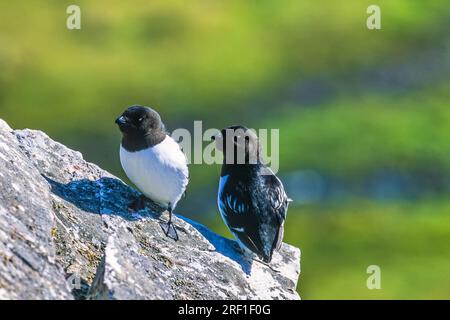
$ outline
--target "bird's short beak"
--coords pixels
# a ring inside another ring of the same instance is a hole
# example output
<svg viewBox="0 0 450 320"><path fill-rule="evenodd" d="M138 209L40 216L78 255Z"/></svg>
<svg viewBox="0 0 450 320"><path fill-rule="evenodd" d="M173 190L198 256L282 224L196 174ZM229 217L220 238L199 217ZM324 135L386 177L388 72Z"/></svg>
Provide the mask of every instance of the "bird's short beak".
<svg viewBox="0 0 450 320"><path fill-rule="evenodd" d="M119 125L122 125L126 123L126 119L122 116L120 116L120 117L116 119L115 123Z"/></svg>

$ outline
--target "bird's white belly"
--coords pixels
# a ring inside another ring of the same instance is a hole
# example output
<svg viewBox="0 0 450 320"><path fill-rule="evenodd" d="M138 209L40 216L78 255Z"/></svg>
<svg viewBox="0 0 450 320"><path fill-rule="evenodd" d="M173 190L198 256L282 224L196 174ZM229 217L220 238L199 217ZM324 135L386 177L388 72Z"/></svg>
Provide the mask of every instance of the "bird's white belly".
<svg viewBox="0 0 450 320"><path fill-rule="evenodd" d="M133 152L126 151L121 145L120 152L120 161L125 172L128 177L145 196L162 205L166 206L170 203L173 209L185 191L188 181L188 170L185 157L177 143L167 136L164 141L153 147L144 150Z"/></svg>

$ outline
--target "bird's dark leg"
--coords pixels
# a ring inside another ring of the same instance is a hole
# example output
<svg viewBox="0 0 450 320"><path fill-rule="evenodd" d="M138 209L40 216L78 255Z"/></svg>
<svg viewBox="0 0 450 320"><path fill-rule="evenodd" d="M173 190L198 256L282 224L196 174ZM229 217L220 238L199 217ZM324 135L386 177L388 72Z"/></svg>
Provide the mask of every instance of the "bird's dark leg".
<svg viewBox="0 0 450 320"><path fill-rule="evenodd" d="M145 208L148 200L147 199L144 195L141 194L140 196L130 203L128 207L129 211L134 212L139 211Z"/></svg>
<svg viewBox="0 0 450 320"><path fill-rule="evenodd" d="M173 240L178 241L179 238L176 230L172 222L172 208L170 203L169 202L168 209L169 215L169 219L167 223L161 222L160 224L163 231L166 236L173 239Z"/></svg>

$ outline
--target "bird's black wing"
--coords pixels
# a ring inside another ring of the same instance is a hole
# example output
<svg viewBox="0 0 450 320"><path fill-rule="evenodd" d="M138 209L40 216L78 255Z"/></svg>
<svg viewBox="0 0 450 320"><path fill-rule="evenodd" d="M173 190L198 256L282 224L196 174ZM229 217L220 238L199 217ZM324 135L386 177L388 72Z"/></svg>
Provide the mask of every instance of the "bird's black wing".
<svg viewBox="0 0 450 320"><path fill-rule="evenodd" d="M272 245L272 253L275 248L278 250L281 246L284 234L284 222L286 218L287 211L288 205L289 200L285 192L283 185L279 179L272 173L264 176L264 188L266 192L268 201L268 206L267 211L274 215L275 215L276 219L274 223L272 223L276 229L276 236L274 237L274 241Z"/></svg>
<svg viewBox="0 0 450 320"><path fill-rule="evenodd" d="M226 182L221 182L225 185L219 191L218 200L219 210L226 224L238 241L251 251L260 256L264 256L263 245L259 232L259 223L257 213L255 210L251 192L248 190L248 186L243 183L231 181Z"/></svg>
<svg viewBox="0 0 450 320"><path fill-rule="evenodd" d="M289 200L285 192L283 185L279 179L274 175L267 175L265 180L268 197L271 207L277 215L282 222L286 219L287 207Z"/></svg>

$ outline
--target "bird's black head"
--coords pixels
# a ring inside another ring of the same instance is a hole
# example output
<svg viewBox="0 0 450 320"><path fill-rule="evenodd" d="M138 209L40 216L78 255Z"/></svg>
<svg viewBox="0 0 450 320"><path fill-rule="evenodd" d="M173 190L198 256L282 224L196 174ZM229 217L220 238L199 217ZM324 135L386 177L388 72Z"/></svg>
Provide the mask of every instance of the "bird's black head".
<svg viewBox="0 0 450 320"><path fill-rule="evenodd" d="M118 124L120 130L125 134L145 134L153 130L164 130L164 126L158 113L152 109L147 107L135 105L130 107L122 113L122 115L115 120L116 124Z"/></svg>
<svg viewBox="0 0 450 320"><path fill-rule="evenodd" d="M123 135L122 144L124 147L130 151L134 151L146 148L146 147L154 145L162 141L165 136L165 128L158 113L151 108L137 105L134 105L125 110L120 117L117 118L115 122L118 126Z"/></svg>
<svg viewBox="0 0 450 320"><path fill-rule="evenodd" d="M242 125L234 125L223 129L216 135L211 138L216 141L216 148L223 152L224 156L224 164L257 164L261 162L260 153L261 155L261 150L257 135L253 131Z"/></svg>

